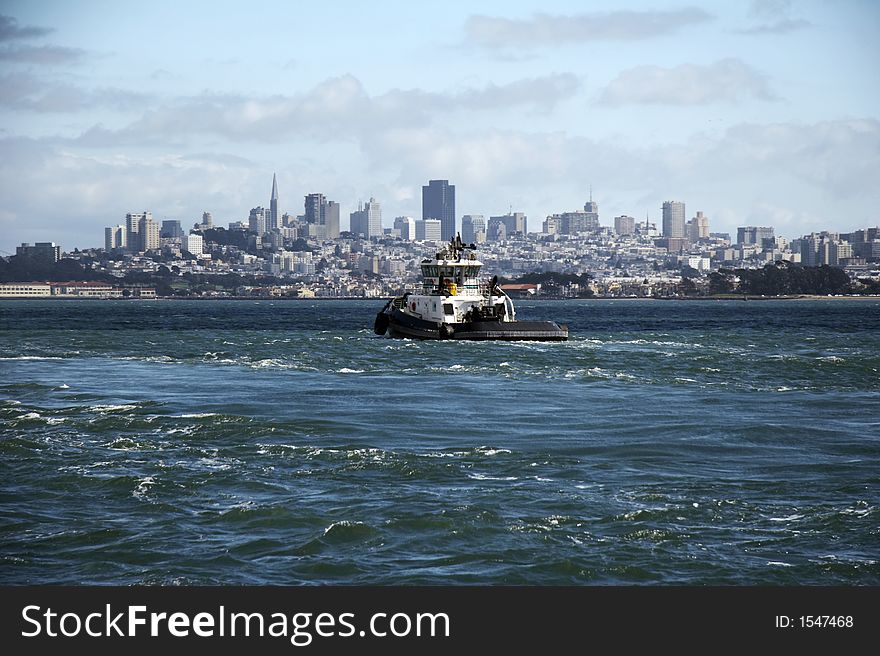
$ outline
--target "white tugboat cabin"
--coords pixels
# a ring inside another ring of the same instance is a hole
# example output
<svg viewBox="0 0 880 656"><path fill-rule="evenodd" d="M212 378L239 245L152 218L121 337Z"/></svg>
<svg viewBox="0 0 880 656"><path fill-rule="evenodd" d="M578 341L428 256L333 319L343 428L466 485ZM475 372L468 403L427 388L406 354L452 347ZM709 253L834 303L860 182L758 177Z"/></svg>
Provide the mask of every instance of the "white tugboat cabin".
<svg viewBox="0 0 880 656"><path fill-rule="evenodd" d="M378 335L390 332L391 336L425 339L518 340L566 340L568 335L567 329L549 321L517 322L513 302L497 284L497 276L488 281L480 277L482 263L476 259L474 244L465 246L458 236L432 258L421 261L422 284L420 293L408 293L390 300L376 318L375 331Z"/></svg>

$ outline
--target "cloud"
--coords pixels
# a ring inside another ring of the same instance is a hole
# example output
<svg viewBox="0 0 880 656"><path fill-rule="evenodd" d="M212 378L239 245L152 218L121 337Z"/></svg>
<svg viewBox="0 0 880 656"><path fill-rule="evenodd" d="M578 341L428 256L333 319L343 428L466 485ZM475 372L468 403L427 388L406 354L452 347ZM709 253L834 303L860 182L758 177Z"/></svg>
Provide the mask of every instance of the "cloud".
<svg viewBox="0 0 880 656"><path fill-rule="evenodd" d="M489 110L519 108L547 111L575 94L579 88L578 78L571 74L556 74L446 93L427 92L417 89L394 89L380 95L370 95L358 79L350 75L327 79L306 92L292 96L246 97L230 94L206 93L146 112L141 119L120 130L112 131L97 127L82 135L82 143L94 146L147 143L185 139L192 135L217 135L236 141L274 142L282 136L297 135L324 140L350 138L392 126L407 127L429 124L438 113L465 110Z"/></svg>
<svg viewBox="0 0 880 656"><path fill-rule="evenodd" d="M781 34L787 33L812 26L812 22L802 19L794 19L790 16L792 5L791 0L753 0L749 12L750 17L759 23L751 27L737 30L737 33L750 35Z"/></svg>
<svg viewBox="0 0 880 656"><path fill-rule="evenodd" d="M42 27L32 26L19 27L17 20L13 17L5 15L0 15L0 42L21 39L35 38L47 35L54 30Z"/></svg>
<svg viewBox="0 0 880 656"><path fill-rule="evenodd" d="M0 76L0 106L15 110L42 113L72 113L99 107L107 107L120 110L126 110L141 107L147 100L147 96L143 94L115 88L101 88L89 90L62 83L50 82L29 74L21 73Z"/></svg>
<svg viewBox="0 0 880 656"><path fill-rule="evenodd" d="M700 8L688 7L679 10L663 11L621 11L557 15L538 13L527 19L512 19L482 15L474 15L468 18L465 27L467 43L488 48L522 49L530 47L605 40L641 40L673 33L689 25L702 23L712 20L713 16Z"/></svg>
<svg viewBox="0 0 880 656"><path fill-rule="evenodd" d="M15 63L28 63L44 65L72 64L78 62L86 55L86 51L82 49L58 46L50 46L12 46L0 49L0 61Z"/></svg>
<svg viewBox="0 0 880 656"><path fill-rule="evenodd" d="M601 92L599 103L612 106L628 104L698 105L719 102L738 101L749 97L764 100L776 99L768 85L765 77L738 59L728 58L707 66L683 64L673 68L663 68L656 66L642 66L623 71Z"/></svg>
<svg viewBox="0 0 880 656"><path fill-rule="evenodd" d="M737 33L751 35L774 34L782 34L791 32L812 26L812 23L806 20L800 19L795 20L791 19L785 19L769 24L764 24L749 28L736 30Z"/></svg>

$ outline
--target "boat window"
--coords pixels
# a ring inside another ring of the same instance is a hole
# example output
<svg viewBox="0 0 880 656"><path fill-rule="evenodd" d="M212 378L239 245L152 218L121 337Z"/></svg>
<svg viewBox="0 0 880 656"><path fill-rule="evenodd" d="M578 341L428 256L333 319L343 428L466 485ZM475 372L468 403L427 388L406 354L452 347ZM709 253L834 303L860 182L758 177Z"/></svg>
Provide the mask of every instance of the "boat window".
<svg viewBox="0 0 880 656"><path fill-rule="evenodd" d="M443 306L444 314L448 316L453 316L454 314L454 309L453 304L449 303L444 303Z"/></svg>

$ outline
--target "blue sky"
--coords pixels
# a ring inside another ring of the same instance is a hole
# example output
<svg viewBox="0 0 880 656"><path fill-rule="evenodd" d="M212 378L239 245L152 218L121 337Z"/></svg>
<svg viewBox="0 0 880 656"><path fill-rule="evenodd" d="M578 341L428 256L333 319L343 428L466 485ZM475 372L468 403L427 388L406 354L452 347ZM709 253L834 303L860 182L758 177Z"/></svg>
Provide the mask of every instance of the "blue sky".
<svg viewBox="0 0 880 656"><path fill-rule="evenodd" d="M245 219L251 207L268 204L273 172L277 171L282 209L298 215L306 193L321 192L342 204L344 227L357 202L373 196L382 203L385 226L397 215L420 215L420 187L430 178L446 178L457 186L457 215L525 211L533 231L547 214L581 208L592 185L603 225L619 214L657 218L663 200L684 200L689 216L702 209L714 231L734 231L739 224L770 224L789 238L820 228L844 231L880 223L880 2L845 0L726 2L260 2L0 2L0 251L11 252L20 241L57 241L64 249L101 245L104 227L122 222L126 212L144 210L191 225L208 209L219 223Z"/></svg>

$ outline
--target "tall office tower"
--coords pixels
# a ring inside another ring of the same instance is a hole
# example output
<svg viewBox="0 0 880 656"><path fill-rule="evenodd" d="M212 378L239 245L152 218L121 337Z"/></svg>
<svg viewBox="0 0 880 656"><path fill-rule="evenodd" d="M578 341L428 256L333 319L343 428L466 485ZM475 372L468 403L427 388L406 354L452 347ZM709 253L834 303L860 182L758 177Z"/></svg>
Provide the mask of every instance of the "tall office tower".
<svg viewBox="0 0 880 656"><path fill-rule="evenodd" d="M282 226L280 221L281 217L278 208L278 195L276 175L273 172L273 179L271 196L270 201L269 229L272 230L279 230Z"/></svg>
<svg viewBox="0 0 880 656"><path fill-rule="evenodd" d="M524 235L527 233L527 217L522 211L505 215L490 217L488 225L488 234L492 234L499 235L498 230L492 227L498 223L501 223L505 225L504 237L511 237L516 233L520 233Z"/></svg>
<svg viewBox="0 0 880 656"><path fill-rule="evenodd" d="M40 261L48 263L54 263L59 261L61 252L60 247L53 242L36 242L32 247L29 243L24 243L20 246L16 247L16 256L36 261Z"/></svg>
<svg viewBox="0 0 880 656"><path fill-rule="evenodd" d="M395 217L393 228L400 231L401 239L411 241L415 239L415 218L406 216Z"/></svg>
<svg viewBox="0 0 880 656"><path fill-rule="evenodd" d="M483 243L486 239L486 222L483 215L469 215L462 216L462 228L461 233L463 242L468 243Z"/></svg>
<svg viewBox="0 0 880 656"><path fill-rule="evenodd" d="M183 237L183 232L180 220L163 220L160 231L160 238L168 238L179 239Z"/></svg>
<svg viewBox="0 0 880 656"><path fill-rule="evenodd" d="M353 234L368 238L382 236L381 211L380 203L372 197L367 203L359 203L359 207L357 211L350 214L350 230Z"/></svg>
<svg viewBox="0 0 880 656"><path fill-rule="evenodd" d="M268 231L268 225L269 211L262 207L251 208L249 215L248 227L250 231L255 233L260 236L264 234Z"/></svg>
<svg viewBox="0 0 880 656"><path fill-rule="evenodd" d="M125 249L127 244L126 237L126 228L122 225L116 225L118 226L105 228L105 250L108 251Z"/></svg>
<svg viewBox="0 0 880 656"><path fill-rule="evenodd" d="M211 212L203 212L202 219L202 225L205 229L209 229L213 228L213 217Z"/></svg>
<svg viewBox="0 0 880 656"><path fill-rule="evenodd" d="M356 236L367 238L369 235L369 221L367 212L364 211L363 207L363 203L359 202L357 210L350 213L350 232Z"/></svg>
<svg viewBox="0 0 880 656"><path fill-rule="evenodd" d="M431 241L438 241L442 239L442 228L441 221L437 219L424 219L415 221L415 239L418 241L430 240Z"/></svg>
<svg viewBox="0 0 880 656"><path fill-rule="evenodd" d="M687 223L687 235L690 242L695 243L703 239L708 239L710 234L709 231L709 220L702 211L698 211L694 217Z"/></svg>
<svg viewBox="0 0 880 656"><path fill-rule="evenodd" d="M326 200L323 194L317 193L313 193L305 196L304 207L304 217L307 224L319 224L323 225L325 222Z"/></svg>
<svg viewBox="0 0 880 656"><path fill-rule="evenodd" d="M667 201L662 204L662 225L663 237L672 238L686 238L685 221L685 205L683 202Z"/></svg>
<svg viewBox="0 0 880 656"><path fill-rule="evenodd" d="M737 231L737 245L757 245L763 248L773 248L774 244L774 227L763 227L748 226L744 227L739 227Z"/></svg>
<svg viewBox="0 0 880 656"><path fill-rule="evenodd" d="M160 247L159 225L152 218L151 213L147 213L140 221L138 230L139 244L139 252L145 252L151 250L158 250Z"/></svg>
<svg viewBox="0 0 880 656"><path fill-rule="evenodd" d="M368 237L382 236L383 232L382 228L381 209L380 203L372 196L369 201L364 206L364 211L367 212Z"/></svg>
<svg viewBox="0 0 880 656"><path fill-rule="evenodd" d="M584 212L588 215L587 222L591 229L598 228L599 224L598 207L598 203L593 201L592 196L592 186L590 186L590 194L589 199L584 206Z"/></svg>
<svg viewBox="0 0 880 656"><path fill-rule="evenodd" d="M624 236L633 235L635 232L635 218L626 215L622 215L614 218L614 230L617 235Z"/></svg>
<svg viewBox="0 0 880 656"><path fill-rule="evenodd" d="M543 222L542 229L543 234L550 235L560 234L562 223L561 215L557 214L555 215L548 215Z"/></svg>
<svg viewBox="0 0 880 656"><path fill-rule="evenodd" d="M429 184L422 187L422 219L438 219L441 223L441 239L447 241L455 238L456 228L455 199L455 185L449 185L448 180L429 180Z"/></svg>
<svg viewBox="0 0 880 656"><path fill-rule="evenodd" d="M146 211L141 213L130 213L126 214L126 231L127 247L131 250L139 249L141 240L138 236L141 222L144 218L149 218L152 220L152 213Z"/></svg>
<svg viewBox="0 0 880 656"><path fill-rule="evenodd" d="M325 208L325 214L326 236L327 239L338 239L340 234L340 204L334 201L327 201Z"/></svg>

